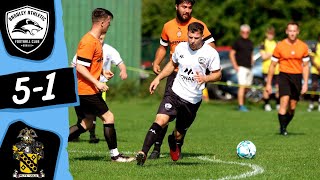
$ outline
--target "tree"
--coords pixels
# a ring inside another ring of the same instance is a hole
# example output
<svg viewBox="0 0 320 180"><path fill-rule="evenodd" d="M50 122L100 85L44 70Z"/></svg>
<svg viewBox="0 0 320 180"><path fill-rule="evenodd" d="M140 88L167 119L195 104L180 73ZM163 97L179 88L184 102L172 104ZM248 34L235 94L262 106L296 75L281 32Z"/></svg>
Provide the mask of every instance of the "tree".
<svg viewBox="0 0 320 180"><path fill-rule="evenodd" d="M252 29L251 38L257 46L263 39L266 28L270 26L274 26L276 30L276 38L280 40L286 36L285 33L286 24L292 20L299 23L301 32L299 37L304 40L311 39L315 39L320 32L320 7L319 9L320 2L316 0L306 0L302 1L298 0L227 0L223 1L217 0L198 0L193 8L193 16L205 22L216 40L216 45L231 45L239 34L239 28L241 24L246 23L250 25ZM143 0L142 17L143 21L142 28L143 37L155 38L159 38L164 23L169 20L175 17L175 5L173 0L164 0L160 1L148 0Z"/></svg>

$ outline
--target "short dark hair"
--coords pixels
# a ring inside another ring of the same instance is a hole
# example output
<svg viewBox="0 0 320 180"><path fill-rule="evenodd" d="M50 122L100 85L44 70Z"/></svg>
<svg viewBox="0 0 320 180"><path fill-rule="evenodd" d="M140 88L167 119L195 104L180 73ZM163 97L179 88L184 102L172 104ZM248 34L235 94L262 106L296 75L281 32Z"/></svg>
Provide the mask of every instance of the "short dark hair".
<svg viewBox="0 0 320 180"><path fill-rule="evenodd" d="M201 23L197 22L192 22L194 23L190 23L188 26L188 31L190 31L192 33L196 32L200 32L200 34L203 34L204 28L204 27Z"/></svg>
<svg viewBox="0 0 320 180"><path fill-rule="evenodd" d="M299 24L298 23L294 21L290 21L287 25L287 29L289 25L296 25L298 28L299 30Z"/></svg>
<svg viewBox="0 0 320 180"><path fill-rule="evenodd" d="M113 18L113 14L108 10L103 8L97 8L93 10L92 15L92 23L100 21L101 19L108 18L110 15L111 19Z"/></svg>
<svg viewBox="0 0 320 180"><path fill-rule="evenodd" d="M187 3L191 3L192 7L195 3L195 0L175 0L175 4L178 5L185 2Z"/></svg>

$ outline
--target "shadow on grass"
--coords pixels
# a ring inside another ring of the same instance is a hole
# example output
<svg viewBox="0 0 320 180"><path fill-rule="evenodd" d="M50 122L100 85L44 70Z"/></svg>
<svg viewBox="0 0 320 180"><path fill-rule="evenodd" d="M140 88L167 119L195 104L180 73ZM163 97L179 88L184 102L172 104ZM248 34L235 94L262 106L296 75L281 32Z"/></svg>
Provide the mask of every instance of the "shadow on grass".
<svg viewBox="0 0 320 180"><path fill-rule="evenodd" d="M182 152L182 158L189 158L203 156L213 156L216 154L210 153L194 153L186 152ZM162 153L162 155L164 155L166 157L170 157L170 154L168 153Z"/></svg>

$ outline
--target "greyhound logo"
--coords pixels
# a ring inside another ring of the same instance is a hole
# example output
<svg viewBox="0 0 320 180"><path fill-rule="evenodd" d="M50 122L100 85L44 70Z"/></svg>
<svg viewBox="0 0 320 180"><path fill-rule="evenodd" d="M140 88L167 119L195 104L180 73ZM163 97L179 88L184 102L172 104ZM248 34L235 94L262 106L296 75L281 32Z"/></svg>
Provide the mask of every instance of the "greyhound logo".
<svg viewBox="0 0 320 180"><path fill-rule="evenodd" d="M49 13L43 10L29 6L26 6L15 9L6 12L5 16L6 24L6 29L9 36L10 41L17 49L26 54L28 54L34 51L40 47L46 38L49 26Z"/></svg>
<svg viewBox="0 0 320 180"><path fill-rule="evenodd" d="M21 32L25 34L29 32L31 34L29 35L34 35L39 31L43 29L38 23L32 20L27 18L28 19L24 19L20 21L15 25L13 30L12 33L15 32Z"/></svg>

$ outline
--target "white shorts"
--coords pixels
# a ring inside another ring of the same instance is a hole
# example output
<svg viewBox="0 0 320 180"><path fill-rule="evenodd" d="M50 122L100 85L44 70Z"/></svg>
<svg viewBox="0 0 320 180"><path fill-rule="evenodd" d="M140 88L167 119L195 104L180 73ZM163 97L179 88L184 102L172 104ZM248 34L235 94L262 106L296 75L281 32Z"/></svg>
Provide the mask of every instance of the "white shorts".
<svg viewBox="0 0 320 180"><path fill-rule="evenodd" d="M237 74L238 80L238 84L244 86L250 86L252 84L253 78L253 74L251 70L252 69L246 68L248 67L239 66L239 69Z"/></svg>

